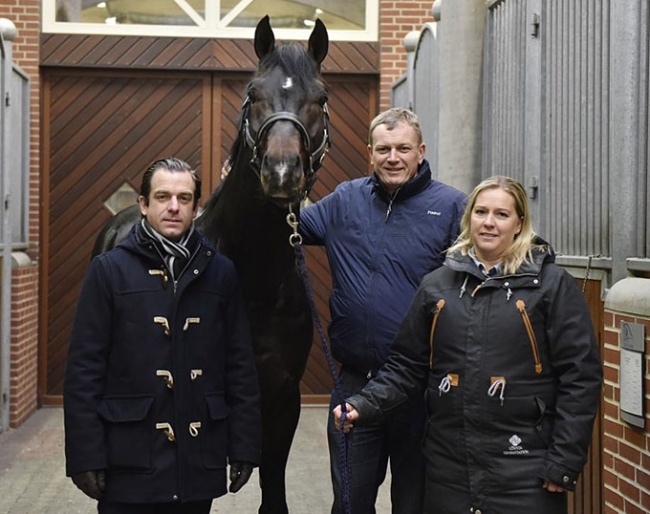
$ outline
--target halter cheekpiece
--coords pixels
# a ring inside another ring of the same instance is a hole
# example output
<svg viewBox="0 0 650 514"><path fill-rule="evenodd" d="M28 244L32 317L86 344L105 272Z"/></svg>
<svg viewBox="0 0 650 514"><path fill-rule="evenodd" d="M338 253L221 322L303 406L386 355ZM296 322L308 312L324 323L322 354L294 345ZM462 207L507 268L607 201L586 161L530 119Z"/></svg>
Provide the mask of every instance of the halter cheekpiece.
<svg viewBox="0 0 650 514"><path fill-rule="evenodd" d="M242 113L241 130L246 144L253 152L251 163L252 167L259 173L261 162L258 152L258 148L273 124L279 121L288 121L292 123L301 135L302 143L309 156L309 168L303 170L306 177L306 186L305 193L309 192L317 177L317 172L321 166L324 159L331 146L329 131L329 115L327 104L323 104L324 125L322 143L311 153L312 140L306 127L295 114L287 111L280 111L272 114L264 120L256 134L252 134L249 118L251 99L247 96L242 106Z"/></svg>

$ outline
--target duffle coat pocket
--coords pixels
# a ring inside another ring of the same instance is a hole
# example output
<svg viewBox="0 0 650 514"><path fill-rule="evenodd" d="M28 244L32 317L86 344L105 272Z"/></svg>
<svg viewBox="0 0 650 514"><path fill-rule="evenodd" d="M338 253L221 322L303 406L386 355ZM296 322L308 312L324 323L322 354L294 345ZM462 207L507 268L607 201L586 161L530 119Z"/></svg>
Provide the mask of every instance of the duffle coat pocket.
<svg viewBox="0 0 650 514"><path fill-rule="evenodd" d="M108 464L112 471L117 472L121 470L147 473L152 471L152 439L153 435L151 415L151 409L153 402L153 396L136 396L134 397L105 397L99 405L97 411L99 415L104 421L106 428L106 432L108 452Z"/></svg>
<svg viewBox="0 0 650 514"><path fill-rule="evenodd" d="M225 400L224 393L219 392L217 393L206 393L205 397L206 403L206 429L201 438L202 456L205 467L211 469L226 468L229 442L228 439L228 428L227 419L230 410Z"/></svg>

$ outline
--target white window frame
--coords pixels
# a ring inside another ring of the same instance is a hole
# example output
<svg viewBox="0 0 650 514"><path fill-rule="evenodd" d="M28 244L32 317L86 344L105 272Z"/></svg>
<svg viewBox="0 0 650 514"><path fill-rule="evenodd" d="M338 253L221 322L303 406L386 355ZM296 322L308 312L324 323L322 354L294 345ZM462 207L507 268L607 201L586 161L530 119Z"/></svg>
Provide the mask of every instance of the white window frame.
<svg viewBox="0 0 650 514"><path fill-rule="evenodd" d="M172 0L198 25L194 26L127 24L110 25L56 21L56 0L42 0L42 33L99 35L145 36L166 37L223 38L235 38L252 39L254 35L254 27L228 27L227 23L248 6L251 0L241 0L222 21L218 19L220 0L205 0L205 19L184 0ZM378 31L379 0L366 0L365 22L366 30L327 30L331 41L378 41ZM274 28L275 37L282 40L305 40L311 31L310 27L303 29Z"/></svg>

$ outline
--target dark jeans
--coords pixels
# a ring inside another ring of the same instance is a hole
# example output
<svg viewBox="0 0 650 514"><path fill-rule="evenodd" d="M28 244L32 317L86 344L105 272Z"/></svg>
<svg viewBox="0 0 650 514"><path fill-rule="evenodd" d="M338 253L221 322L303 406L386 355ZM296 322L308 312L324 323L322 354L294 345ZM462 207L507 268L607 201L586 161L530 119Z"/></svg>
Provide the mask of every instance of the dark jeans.
<svg viewBox="0 0 650 514"><path fill-rule="evenodd" d="M388 464L390 460L391 478L391 494L392 512L396 514L423 514L424 476L424 462L421 445L425 421L423 397L405 403L380 425L368 426L357 426L346 436L348 441L348 453L349 487L351 510L352 514L376 514L375 505L379 487L385 479ZM328 438L334 499L331 514L344 514L340 458L341 434L335 427L331 411L339 402L332 394L328 419ZM364 376L348 372L344 368L340 376L342 388L346 398L360 391L368 381Z"/></svg>
<svg viewBox="0 0 650 514"><path fill-rule="evenodd" d="M101 514L209 514L213 500L200 501L183 503L134 504L118 503L112 503L101 501L98 504L98 513Z"/></svg>

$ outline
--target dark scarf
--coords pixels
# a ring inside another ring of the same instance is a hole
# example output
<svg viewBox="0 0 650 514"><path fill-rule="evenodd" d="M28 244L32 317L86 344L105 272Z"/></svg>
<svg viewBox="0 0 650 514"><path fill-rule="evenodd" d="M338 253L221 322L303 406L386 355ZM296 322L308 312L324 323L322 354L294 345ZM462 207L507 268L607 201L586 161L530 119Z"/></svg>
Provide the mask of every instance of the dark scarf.
<svg viewBox="0 0 650 514"><path fill-rule="evenodd" d="M162 255L166 265L172 276L172 280L177 280L189 260L191 256L191 252L188 248L190 240L194 233L194 222L188 231L179 242L172 241L165 237L153 228L148 222L145 217L141 221L141 226L145 235L152 240Z"/></svg>

